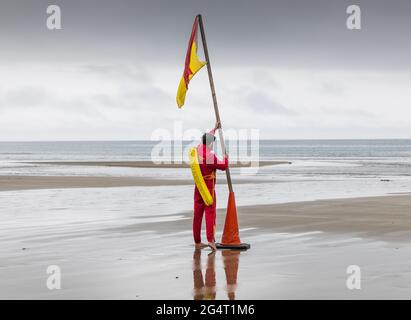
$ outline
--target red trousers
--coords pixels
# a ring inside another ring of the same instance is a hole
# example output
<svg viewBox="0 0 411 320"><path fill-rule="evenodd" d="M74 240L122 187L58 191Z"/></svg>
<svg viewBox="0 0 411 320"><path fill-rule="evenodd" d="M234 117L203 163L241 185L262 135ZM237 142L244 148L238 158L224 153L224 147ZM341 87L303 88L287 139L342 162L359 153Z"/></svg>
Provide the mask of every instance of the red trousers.
<svg viewBox="0 0 411 320"><path fill-rule="evenodd" d="M206 206L197 188L195 186L194 197L194 206L193 229L193 235L195 243L201 243L201 233L202 219L205 212L206 232L208 242L214 242L216 223L216 197L214 189L214 185L210 185L215 181L206 181L207 186L214 199L212 206Z"/></svg>

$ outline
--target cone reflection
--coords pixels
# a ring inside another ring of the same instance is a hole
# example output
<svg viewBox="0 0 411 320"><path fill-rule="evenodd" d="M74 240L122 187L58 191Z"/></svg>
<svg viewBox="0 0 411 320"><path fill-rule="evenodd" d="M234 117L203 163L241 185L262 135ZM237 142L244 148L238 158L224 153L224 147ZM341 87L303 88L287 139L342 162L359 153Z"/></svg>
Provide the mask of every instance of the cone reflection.
<svg viewBox="0 0 411 320"><path fill-rule="evenodd" d="M194 284L193 295L194 300L216 300L216 273L215 266L216 252L213 252L207 255L207 261L205 269L205 279L203 276L202 262L201 260L202 250L195 250L193 256L193 280ZM230 250L225 250L221 252L226 280L226 292L229 300L235 300L235 296L237 287L237 279L239 264L240 251Z"/></svg>
<svg viewBox="0 0 411 320"><path fill-rule="evenodd" d="M240 251L228 250L223 250L222 254L227 285L226 287L227 295L229 300L235 300L235 294L237 286L237 279L239 263L239 259Z"/></svg>

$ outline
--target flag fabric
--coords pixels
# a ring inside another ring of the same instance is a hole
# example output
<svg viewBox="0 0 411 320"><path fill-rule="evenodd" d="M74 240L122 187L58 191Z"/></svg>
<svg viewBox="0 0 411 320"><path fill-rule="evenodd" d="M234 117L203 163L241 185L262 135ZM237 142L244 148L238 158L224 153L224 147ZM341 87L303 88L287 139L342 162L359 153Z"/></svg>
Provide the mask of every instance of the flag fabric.
<svg viewBox="0 0 411 320"><path fill-rule="evenodd" d="M197 54L197 37L198 17L196 17L193 26L186 55L184 71L178 87L176 100L179 108L180 108L184 105L186 93L188 89L188 85L191 78L207 63L200 60Z"/></svg>

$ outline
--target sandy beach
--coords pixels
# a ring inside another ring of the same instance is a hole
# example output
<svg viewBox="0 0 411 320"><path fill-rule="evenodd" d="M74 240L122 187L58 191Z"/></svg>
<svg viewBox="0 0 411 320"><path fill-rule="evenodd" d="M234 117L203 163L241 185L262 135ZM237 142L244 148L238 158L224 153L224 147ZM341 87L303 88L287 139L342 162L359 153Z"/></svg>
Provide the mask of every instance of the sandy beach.
<svg viewBox="0 0 411 320"><path fill-rule="evenodd" d="M189 165L186 163L155 163L151 161L44 161L40 162L36 161L37 162L28 162L26 163L35 164L62 165L79 166L92 166L115 167L138 168L171 168L175 169L182 168L189 168ZM288 161L253 161L251 162L234 162L229 165L233 168L262 167L283 164L292 164Z"/></svg>
<svg viewBox="0 0 411 320"><path fill-rule="evenodd" d="M0 175L0 191L40 189L73 188L94 188L117 187L146 186L154 186L193 185L192 179L187 179L183 178L177 179L168 179L156 177L105 176L99 176L85 175L81 176L59 175ZM169 169L188 169L187 164L156 164L150 161L63 161L37 162L27 162L27 164L38 166L42 166L75 167L80 166L91 167L124 168ZM291 164L287 161L261 161L256 163L233 164L232 168L248 168L252 166L270 166L284 164ZM239 179L233 178L235 184L256 183L263 183L264 181L251 178L243 179ZM220 184L226 184L226 180L223 174L219 181Z"/></svg>
<svg viewBox="0 0 411 320"><path fill-rule="evenodd" d="M154 165L151 161L77 160L39 160L43 156L30 149L32 153L20 155L36 161L3 159L0 169L0 297L4 299L341 299L408 299L411 295L411 275L409 268L411 253L411 205L409 165L395 160L332 160L302 159L260 161L258 171L251 170L245 165L232 168L240 230L241 240L252 245L247 252L219 251L214 254L208 249L195 252L192 237L193 183L190 170L183 165ZM221 239L228 195L225 174L220 171L217 176L217 240ZM349 290L346 284L348 267L353 265L361 268L361 290ZM61 290L50 290L46 287L48 266L58 266L61 270ZM48 158L71 159L67 156L52 156Z"/></svg>
<svg viewBox="0 0 411 320"><path fill-rule="evenodd" d="M111 184L118 186L119 181L96 177L90 178L82 186L81 196L70 184L71 177L2 177L2 182L9 178L9 185L21 183L53 188L53 178L68 185L68 189L44 190L17 190L0 192L1 202L10 210L2 218L0 238L2 245L0 249L1 263L0 298L5 299L199 299L208 297L220 299L234 298L239 299L329 299L408 298L411 294L409 263L411 254L411 224L411 195L315 201L280 204L240 206L238 210L242 240L251 243L251 250L244 252L219 252L210 255L210 250L195 251L192 244L191 227L191 211L183 211L168 215L147 213L137 217L127 212L119 215L114 204L122 202L116 195L138 192L138 187L128 187L124 179L125 188L110 188ZM348 290L346 286L346 270L349 265L359 265L362 270L362 290ZM46 286L47 275L46 268L51 265L60 266L62 274L62 290L48 290ZM25 206L30 207L34 196L39 203L49 203L53 199L52 207L32 207L38 213L27 220L24 215L30 215ZM221 208L218 212L218 230L222 229L225 211ZM103 203L93 202L105 190L111 193ZM139 180L143 186L154 184L160 189L164 182ZM79 213L69 218L64 212ZM93 188L106 184L106 188ZM127 196L128 202L137 205Z"/></svg>
<svg viewBox="0 0 411 320"><path fill-rule="evenodd" d="M248 226L254 226L260 228L269 228L277 232L293 232L298 233L318 231L333 233L354 234L360 237L386 241L393 241L406 242L411 241L411 195L395 195L397 196L348 199L338 200L327 200L285 204L242 207L240 211L242 223Z"/></svg>
<svg viewBox="0 0 411 320"><path fill-rule="evenodd" d="M141 186L153 187L158 186L193 186L193 181L188 179L181 179L177 180L156 178L134 177L116 177L88 176L22 176L0 175L0 191L24 190L43 189L92 188L122 187ZM244 184L255 183L259 184L265 182L260 180L250 179L244 179L240 180L234 179L234 183L239 184ZM226 178L222 178L218 180L220 184L226 184Z"/></svg>

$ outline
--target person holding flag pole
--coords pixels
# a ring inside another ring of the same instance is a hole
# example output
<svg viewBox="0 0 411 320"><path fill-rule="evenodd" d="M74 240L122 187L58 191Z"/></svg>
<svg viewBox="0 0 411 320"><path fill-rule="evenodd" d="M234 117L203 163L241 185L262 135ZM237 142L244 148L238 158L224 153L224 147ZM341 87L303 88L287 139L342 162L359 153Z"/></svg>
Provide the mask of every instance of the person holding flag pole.
<svg viewBox="0 0 411 320"><path fill-rule="evenodd" d="M194 21L187 51L184 70L178 89L176 99L178 107L181 108L184 104L189 82L194 75L205 65L207 66L208 75L216 120L216 124L213 130L203 135L201 143L197 147L190 150L190 165L195 183L194 200L193 235L196 248L202 248L208 246L200 242L202 241L200 236L202 219L204 212L206 216L206 226L208 245L214 252L217 248L226 249L249 249L251 245L240 242L235 201L228 161L224 140L216 95L202 17L201 15L197 15ZM229 189L229 195L226 218L222 239L221 243L215 243L216 199L215 191L216 175L216 170L224 170L226 173L227 184ZM215 133L218 129L221 147L224 155L223 160L219 160L211 150L215 137ZM197 54L197 32L198 26L200 27L201 37L206 61L201 61Z"/></svg>

